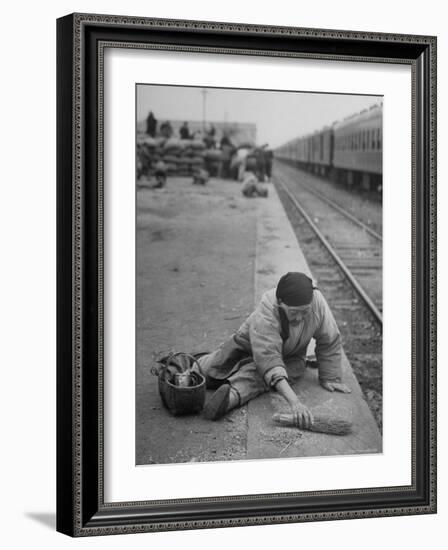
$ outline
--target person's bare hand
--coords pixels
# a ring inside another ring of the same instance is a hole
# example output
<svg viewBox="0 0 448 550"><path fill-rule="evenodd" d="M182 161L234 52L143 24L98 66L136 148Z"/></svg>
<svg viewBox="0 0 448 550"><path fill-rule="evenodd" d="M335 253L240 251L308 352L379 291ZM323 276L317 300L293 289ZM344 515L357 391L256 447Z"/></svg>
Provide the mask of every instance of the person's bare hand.
<svg viewBox="0 0 448 550"><path fill-rule="evenodd" d="M310 410L303 404L298 400L290 404L294 420L298 427L308 429L310 428L313 422L313 416Z"/></svg>
<svg viewBox="0 0 448 550"><path fill-rule="evenodd" d="M337 391L343 393L351 393L351 389L345 384L339 382L321 381L321 386L328 391L332 392Z"/></svg>
<svg viewBox="0 0 448 550"><path fill-rule="evenodd" d="M307 407L301 403L297 395L291 387L286 379L280 379L275 387L280 394L288 403L291 409L294 422L299 428L310 428L313 421L313 416Z"/></svg>

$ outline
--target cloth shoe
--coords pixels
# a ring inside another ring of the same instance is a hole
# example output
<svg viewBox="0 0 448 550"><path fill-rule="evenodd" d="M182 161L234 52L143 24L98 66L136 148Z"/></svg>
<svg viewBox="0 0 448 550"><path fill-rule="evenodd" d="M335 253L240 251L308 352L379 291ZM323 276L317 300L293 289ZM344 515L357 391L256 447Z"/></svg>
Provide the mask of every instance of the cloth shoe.
<svg viewBox="0 0 448 550"><path fill-rule="evenodd" d="M213 394L206 404L203 410L203 414L206 419L211 420L217 420L223 416L224 416L228 409L229 405L229 398L231 389L230 384L226 383L219 387Z"/></svg>

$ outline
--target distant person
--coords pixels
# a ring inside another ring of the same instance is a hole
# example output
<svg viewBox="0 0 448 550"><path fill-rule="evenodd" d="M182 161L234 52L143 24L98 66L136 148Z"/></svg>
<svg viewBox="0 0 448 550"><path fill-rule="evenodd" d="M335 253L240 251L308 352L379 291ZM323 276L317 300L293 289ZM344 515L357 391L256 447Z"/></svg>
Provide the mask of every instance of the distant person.
<svg viewBox="0 0 448 550"><path fill-rule="evenodd" d="M169 121L165 121L160 127L160 131L163 137L168 139L172 137L173 131L173 129L170 122Z"/></svg>
<svg viewBox="0 0 448 550"><path fill-rule="evenodd" d="M231 174L234 179L238 181L242 181L246 170L246 158L250 152L250 148L240 146L234 153L231 159L230 168Z"/></svg>
<svg viewBox="0 0 448 550"><path fill-rule="evenodd" d="M166 185L167 177L167 167L164 161L160 160L156 163L155 168L155 183L153 187L154 189L162 188Z"/></svg>
<svg viewBox="0 0 448 550"><path fill-rule="evenodd" d="M212 149L216 147L215 135L216 131L216 130L213 124L212 124L206 132L204 139L205 144L208 149Z"/></svg>
<svg viewBox="0 0 448 550"><path fill-rule="evenodd" d="M272 177L272 172L273 156L273 150L266 147L264 150L265 156L265 161L266 175L269 181Z"/></svg>
<svg viewBox="0 0 448 550"><path fill-rule="evenodd" d="M185 121L180 128L179 132L180 136L180 139L185 140L187 140L191 138L190 131L188 125L189 124Z"/></svg>
<svg viewBox="0 0 448 550"><path fill-rule="evenodd" d="M192 183L196 185L204 185L208 182L209 178L209 172L203 168L197 168L193 173L193 179Z"/></svg>
<svg viewBox="0 0 448 550"><path fill-rule="evenodd" d="M241 190L244 197L250 198L254 198L258 197L267 198L268 194L268 189L258 181L258 179L253 172L245 172L243 180Z"/></svg>
<svg viewBox="0 0 448 550"><path fill-rule="evenodd" d="M234 147L234 145L230 137L227 133L224 133L221 139L220 144L221 148L223 148L225 146Z"/></svg>
<svg viewBox="0 0 448 550"><path fill-rule="evenodd" d="M231 160L232 156L235 151L235 148L229 136L225 132L222 137L220 142L220 146L222 154L222 178L229 178L231 175Z"/></svg>
<svg viewBox="0 0 448 550"><path fill-rule="evenodd" d="M151 110L146 120L146 133L151 137L155 137L157 129L157 120L154 116L152 111Z"/></svg>

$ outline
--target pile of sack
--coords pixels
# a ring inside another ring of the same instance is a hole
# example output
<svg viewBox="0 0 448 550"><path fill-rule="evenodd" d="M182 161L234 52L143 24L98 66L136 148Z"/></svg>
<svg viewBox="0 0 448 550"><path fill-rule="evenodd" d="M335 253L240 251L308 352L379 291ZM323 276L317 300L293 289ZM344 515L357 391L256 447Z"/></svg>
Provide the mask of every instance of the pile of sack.
<svg viewBox="0 0 448 550"><path fill-rule="evenodd" d="M215 149L206 149L206 145L202 140L196 139L185 139L157 137L154 138L144 135L137 138L137 176L153 176L156 170L156 165L160 166L161 161L166 167L167 175L190 176L199 170L204 169L208 171L210 175L218 175L222 159L222 151Z"/></svg>

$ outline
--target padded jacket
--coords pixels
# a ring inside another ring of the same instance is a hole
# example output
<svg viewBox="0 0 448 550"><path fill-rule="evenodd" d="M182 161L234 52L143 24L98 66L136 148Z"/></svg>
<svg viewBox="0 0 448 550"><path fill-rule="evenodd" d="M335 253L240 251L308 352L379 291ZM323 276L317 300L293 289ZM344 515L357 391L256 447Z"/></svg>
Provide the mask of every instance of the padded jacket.
<svg viewBox="0 0 448 550"><path fill-rule="evenodd" d="M307 347L313 337L316 342L315 354L317 359L320 381L341 381L341 372L342 350L340 333L330 309L320 290L314 288L311 311L294 331L290 331L288 320L285 313L279 308L275 288L264 293L258 306L232 337L221 345L219 349L210 356L210 375L218 379L227 377L238 369L238 361L252 357L260 374L268 386L273 386L280 378L288 378L285 361L293 357L305 359Z"/></svg>

